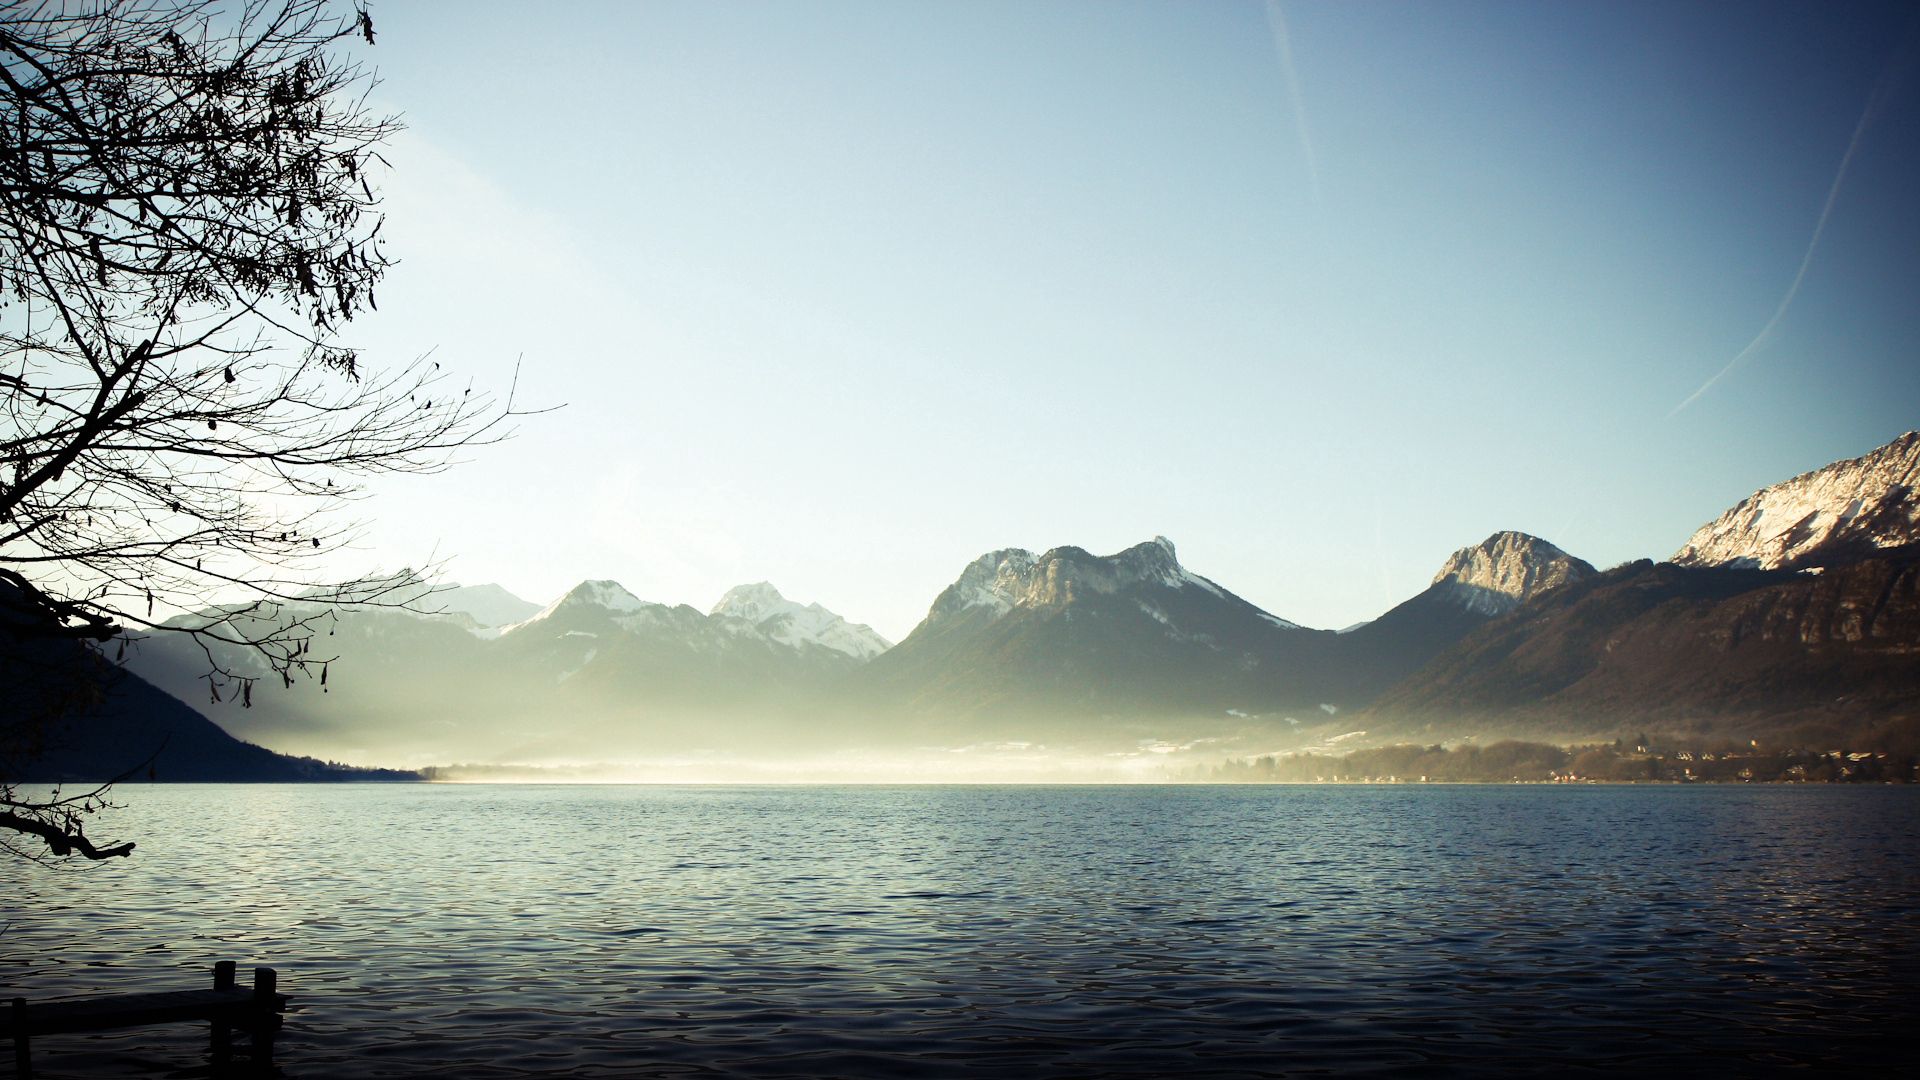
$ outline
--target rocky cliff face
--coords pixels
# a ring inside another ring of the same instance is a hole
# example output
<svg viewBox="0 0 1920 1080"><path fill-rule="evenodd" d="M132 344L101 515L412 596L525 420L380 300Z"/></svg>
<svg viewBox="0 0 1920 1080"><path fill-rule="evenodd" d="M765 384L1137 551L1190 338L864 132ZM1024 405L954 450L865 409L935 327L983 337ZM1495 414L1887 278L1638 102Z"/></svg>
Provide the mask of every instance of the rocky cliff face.
<svg viewBox="0 0 1920 1080"><path fill-rule="evenodd" d="M1504 531L1452 555L1427 590L1366 625L1344 634L1307 629L1257 607L1180 564L1173 544L1163 536L1104 557L1068 545L1037 554L1020 548L991 551L967 565L908 639L855 675L868 702L914 714L964 718L1098 716L1108 725L1130 716L1318 718L1366 703L1473 631L1531 599L1594 575L1593 566L1536 537Z"/></svg>
<svg viewBox="0 0 1920 1080"><path fill-rule="evenodd" d="M1920 745L1920 552L1911 546L1818 573L1636 562L1572 584L1481 628L1381 698L1366 720L1372 729L1424 739L1440 736L1518 736L1556 740L1607 737L1634 729L1813 746Z"/></svg>
<svg viewBox="0 0 1920 1080"><path fill-rule="evenodd" d="M1653 728L1671 734L1804 745L1920 747L1920 542L1920 433L1911 433L1861 458L1843 461L1764 489L1700 529L1670 563L1639 562L1597 574L1590 567L1546 559L1529 571L1500 536L1451 560L1440 579L1493 598L1509 587L1535 598L1471 632L1377 699L1366 721L1373 730L1417 738L1513 735L1563 741Z"/></svg>
<svg viewBox="0 0 1920 1080"><path fill-rule="evenodd" d="M1110 556L1096 556L1076 546L1057 547L1038 555L1023 549L1004 549L984 554L965 568L959 578L937 598L929 613L930 620L978 609L1001 615L1016 608L1061 609L1087 597L1108 596L1139 588L1195 589L1218 598L1228 595L1211 581L1190 572L1179 563L1173 543L1162 535Z"/></svg>
<svg viewBox="0 0 1920 1080"><path fill-rule="evenodd" d="M1684 566L1724 566L1769 569L1828 565L1868 556L1877 551L1920 541L1920 500L1914 496L1920 485L1920 432L1911 432L1861 457L1840 461L1760 490L1699 529L1671 560Z"/></svg>
<svg viewBox="0 0 1920 1080"><path fill-rule="evenodd" d="M989 552L966 566L908 638L856 674L854 692L857 707L923 718L1016 719L1053 725L1072 717L1201 716L1316 708L1337 683L1327 672L1335 634L1307 629L1270 614L1182 566L1171 542L1161 537L1100 557L1068 545L1037 554L1020 548Z"/></svg>
<svg viewBox="0 0 1920 1080"><path fill-rule="evenodd" d="M1596 572L1589 563L1569 555L1545 540L1512 530L1495 533L1477 546L1460 549L1450 557L1433 580L1433 589L1469 610L1490 616L1503 614L1540 593L1592 576Z"/></svg>
<svg viewBox="0 0 1920 1080"><path fill-rule="evenodd" d="M1538 537L1506 530L1450 555L1427 589L1366 624L1343 634L1336 657L1347 677L1349 699L1357 703L1369 701L1418 669L1483 625L1546 593L1594 576L1594 567Z"/></svg>

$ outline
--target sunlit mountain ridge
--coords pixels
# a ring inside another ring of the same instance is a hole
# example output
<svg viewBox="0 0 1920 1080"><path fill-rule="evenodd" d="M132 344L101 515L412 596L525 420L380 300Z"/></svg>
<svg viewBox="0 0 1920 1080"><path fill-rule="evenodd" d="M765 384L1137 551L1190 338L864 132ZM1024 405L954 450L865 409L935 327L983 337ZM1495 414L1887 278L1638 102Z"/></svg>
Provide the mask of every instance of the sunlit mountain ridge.
<svg viewBox="0 0 1920 1080"><path fill-rule="evenodd" d="M1701 743L1762 740L1779 745L1920 752L1920 432L1911 432L1865 455L1836 462L1759 490L1696 531L1669 563L1638 561L1577 581L1475 634L1384 695L1362 721L1382 736L1430 740L1469 732L1562 741L1638 730Z"/></svg>
<svg viewBox="0 0 1920 1080"><path fill-rule="evenodd" d="M1500 534L1454 555L1428 591L1351 634L1309 629L1263 610L1180 564L1172 543L1161 537L1105 557L1075 547L991 552L963 568L912 634L898 646L818 605L790 602L765 582L730 590L710 612L641 600L613 581L586 581L539 610L495 588L435 592L407 608L380 608L330 616L316 653L326 661L327 682L261 680L239 708L212 702L206 658L164 634L136 646L128 665L181 700L207 694L209 710L242 738L338 758L422 765L451 761L582 762L673 754L775 755L868 747L937 750L1049 740L1097 755L1195 743L1254 746L1325 726L1493 615L1492 595L1515 603L1565 576L1558 548L1517 534ZM242 634L320 612L294 605L236 622ZM243 649L231 648L218 659L242 676L267 674Z"/></svg>
<svg viewBox="0 0 1920 1080"><path fill-rule="evenodd" d="M1265 752L1341 739L1588 738L1656 726L1706 737L1906 738L1920 691L1920 610L1912 552L1901 540L1915 519L1911 458L1920 435L1757 493L1681 552L1692 565L1637 563L1602 572L1539 537L1503 531L1446 558L1429 587L1370 622L1341 633L1308 628L1260 608L1182 564L1164 536L1103 557L1074 546L990 551L964 566L897 646L820 605L793 603L766 582L734 588L708 611L641 600L613 581L585 581L543 609L490 586L434 593L441 615L390 609L343 613L327 625L328 685L260 683L249 707L210 701L205 662L162 634L140 644L127 661L135 671L252 742L313 756L411 766L456 762L577 764L645 759L767 761L878 748L902 760L996 748L1098 757ZM1791 541L1793 570L1750 570L1747 548ZM244 675L250 659L238 649L220 660ZM1790 505L1803 522L1780 526L1776 509Z"/></svg>

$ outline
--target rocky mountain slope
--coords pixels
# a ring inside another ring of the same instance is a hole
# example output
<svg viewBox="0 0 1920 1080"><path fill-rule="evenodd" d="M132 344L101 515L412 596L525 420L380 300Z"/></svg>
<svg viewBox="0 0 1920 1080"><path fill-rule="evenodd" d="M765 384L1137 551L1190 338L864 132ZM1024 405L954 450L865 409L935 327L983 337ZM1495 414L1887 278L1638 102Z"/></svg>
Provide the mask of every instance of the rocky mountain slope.
<svg viewBox="0 0 1920 1080"><path fill-rule="evenodd" d="M1700 528L1671 559L1678 565L1773 568L1819 566L1869 556L1882 550L1920 542L1920 431L1911 432L1861 457L1840 461L1760 490Z"/></svg>
<svg viewBox="0 0 1920 1080"><path fill-rule="evenodd" d="M1549 741L1615 737L1649 729L1674 737L1848 747L1920 744L1920 559L1910 547L1815 575L1805 572L1633 563L1570 585L1477 631L1387 694L1357 723L1379 736L1391 732L1427 741L1453 737L1528 737Z"/></svg>
<svg viewBox="0 0 1920 1080"><path fill-rule="evenodd" d="M1106 557L1068 546L1037 554L1020 548L990 552L967 566L907 639L854 676L866 704L917 719L908 729L1035 730L1036 723L1090 730L1103 718L1241 719L1293 726L1324 721L1371 698L1501 612L1594 570L1541 539L1501 532L1452 556L1426 591L1364 626L1342 634L1310 629L1260 609L1183 566L1164 536Z"/></svg>
<svg viewBox="0 0 1920 1080"><path fill-rule="evenodd" d="M1503 615L1535 596L1594 574L1594 567L1542 539L1512 530L1495 533L1480 544L1454 552L1436 575L1428 591L1469 611L1490 616Z"/></svg>
<svg viewBox="0 0 1920 1080"><path fill-rule="evenodd" d="M1131 718L1180 719L1316 709L1331 685L1325 663L1337 635L1307 629L1267 612L1179 564L1173 544L1163 537L1103 557L1073 546L1039 552L1007 548L978 557L933 603L926 618L906 639L855 674L851 693L858 707L898 717L902 731L1004 736L1099 732L1102 726L1124 729Z"/></svg>
<svg viewBox="0 0 1920 1080"><path fill-rule="evenodd" d="M1506 531L1493 534L1480 544L1457 551L1446 560L1428 588L1374 620L1341 635L1339 655L1349 682L1348 697L1356 704L1366 704L1481 626L1548 592L1595 575L1594 567L1544 540L1523 533Z"/></svg>
<svg viewBox="0 0 1920 1080"><path fill-rule="evenodd" d="M1672 563L1639 562L1572 581L1474 632L1383 696L1361 721L1377 736L1391 732L1424 739L1471 734L1567 739L1652 730L1704 739L1765 740L1798 744L1920 748L1920 543L1909 542L1920 507L1912 485L1920 437L1911 433L1872 453L1828 466L1756 493L1699 530Z"/></svg>

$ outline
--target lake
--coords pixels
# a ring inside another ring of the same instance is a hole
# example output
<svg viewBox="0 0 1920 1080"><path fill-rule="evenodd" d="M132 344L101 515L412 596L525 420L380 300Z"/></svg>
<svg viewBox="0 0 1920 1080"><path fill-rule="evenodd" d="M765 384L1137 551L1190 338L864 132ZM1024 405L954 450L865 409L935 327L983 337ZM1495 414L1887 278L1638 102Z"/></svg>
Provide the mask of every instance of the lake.
<svg viewBox="0 0 1920 1080"><path fill-rule="evenodd" d="M275 1053L285 1077L747 1076L780 1077L1431 1075L1633 1070L1758 1075L1820 1067L1892 1073L1908 1053L1920 1002L1920 789L1818 787L1285 786L1032 787L129 785L118 794L127 809L87 831L98 840L138 839L135 857L73 874L10 863L0 913L0 982L9 998L201 986L216 959L273 965L295 1003ZM204 1024L40 1040L39 1076L205 1075Z"/></svg>

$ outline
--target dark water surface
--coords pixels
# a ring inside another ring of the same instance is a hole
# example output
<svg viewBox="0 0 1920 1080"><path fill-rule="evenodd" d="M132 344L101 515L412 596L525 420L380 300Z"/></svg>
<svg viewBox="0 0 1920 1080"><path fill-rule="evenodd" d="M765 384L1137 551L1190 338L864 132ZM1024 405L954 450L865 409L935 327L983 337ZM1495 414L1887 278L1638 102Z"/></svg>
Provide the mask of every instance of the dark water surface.
<svg viewBox="0 0 1920 1080"><path fill-rule="evenodd" d="M215 959L275 965L295 1003L276 1055L284 1076L1117 1076L1416 1075L1702 1069L1753 1075L1821 1067L1892 1074L1920 1035L1920 790L1895 788L1453 787L600 787L312 786L129 786L126 814L89 834L141 841L136 858L77 875L7 865L0 901L0 987L32 997L198 986ZM204 1024L41 1040L35 1062L43 1076L204 1076Z"/></svg>

